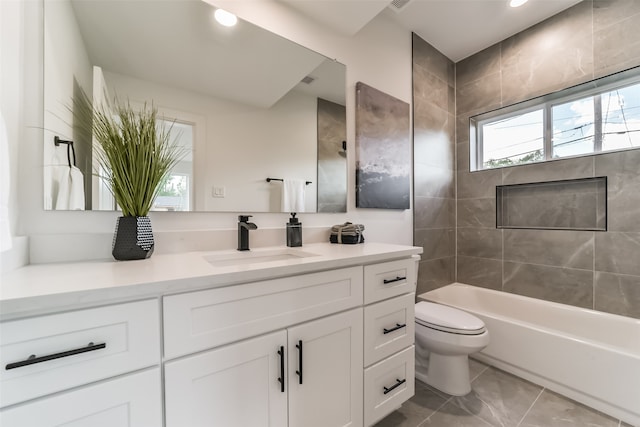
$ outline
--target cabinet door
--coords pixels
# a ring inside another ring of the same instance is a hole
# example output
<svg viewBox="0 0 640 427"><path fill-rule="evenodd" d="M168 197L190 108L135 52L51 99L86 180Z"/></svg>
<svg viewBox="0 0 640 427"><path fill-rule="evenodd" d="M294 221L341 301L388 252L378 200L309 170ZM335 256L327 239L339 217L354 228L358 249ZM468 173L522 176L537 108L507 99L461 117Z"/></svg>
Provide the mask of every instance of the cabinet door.
<svg viewBox="0 0 640 427"><path fill-rule="evenodd" d="M283 330L170 362L165 364L165 393L166 427L190 427L209 426L242 427L264 426L281 427L287 425L287 389L283 391L279 380L286 369L286 332ZM282 346L282 355L278 354Z"/></svg>
<svg viewBox="0 0 640 427"><path fill-rule="evenodd" d="M81 427L149 427L162 425L162 416L160 374L159 367L139 373L132 374L87 386L0 411L0 425L8 427L46 427L50 426Z"/></svg>
<svg viewBox="0 0 640 427"><path fill-rule="evenodd" d="M350 311L290 328L288 334L289 372L288 376L289 390L289 427L324 427L361 426L363 422L362 418L363 398L362 394L363 380L363 315L362 308Z"/></svg>

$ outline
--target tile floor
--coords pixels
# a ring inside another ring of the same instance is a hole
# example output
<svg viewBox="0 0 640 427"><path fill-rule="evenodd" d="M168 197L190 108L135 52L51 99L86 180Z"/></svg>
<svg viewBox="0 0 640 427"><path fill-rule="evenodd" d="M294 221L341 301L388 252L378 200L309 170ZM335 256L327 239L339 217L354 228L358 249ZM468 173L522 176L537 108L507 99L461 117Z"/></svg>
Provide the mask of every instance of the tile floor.
<svg viewBox="0 0 640 427"><path fill-rule="evenodd" d="M556 427L633 427L625 423L522 379L474 360L470 360L470 375L472 379L472 392L462 397L454 397L436 390L416 380L416 394L399 409L377 423L374 427Z"/></svg>

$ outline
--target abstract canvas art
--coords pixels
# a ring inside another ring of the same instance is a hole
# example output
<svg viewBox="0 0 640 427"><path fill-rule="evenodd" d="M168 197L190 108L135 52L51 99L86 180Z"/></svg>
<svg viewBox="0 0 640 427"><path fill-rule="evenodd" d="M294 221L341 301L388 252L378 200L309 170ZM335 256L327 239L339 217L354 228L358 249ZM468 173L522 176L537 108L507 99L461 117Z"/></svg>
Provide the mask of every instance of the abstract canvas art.
<svg viewBox="0 0 640 427"><path fill-rule="evenodd" d="M361 82L356 83L356 208L406 209L410 208L410 172L412 163L411 156L410 125L410 108L409 104L382 92Z"/></svg>

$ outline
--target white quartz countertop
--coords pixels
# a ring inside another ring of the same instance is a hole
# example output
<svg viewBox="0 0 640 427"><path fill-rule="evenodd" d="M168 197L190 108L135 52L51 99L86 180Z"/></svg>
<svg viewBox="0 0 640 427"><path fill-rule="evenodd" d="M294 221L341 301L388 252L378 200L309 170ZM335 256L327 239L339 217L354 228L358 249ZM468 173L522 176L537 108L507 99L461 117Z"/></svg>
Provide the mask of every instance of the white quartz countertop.
<svg viewBox="0 0 640 427"><path fill-rule="evenodd" d="M326 243L309 244L299 248L274 247L252 249L246 257L256 257L257 262L247 261L211 264L207 259L224 259L227 255L240 260L245 253L240 253L236 250L155 255L146 260L116 262L112 260L66 263L29 265L2 275L0 285L0 320L6 320L56 311L72 309L208 288L227 286L248 282L396 259L422 253L422 248L417 247L367 242L356 245L342 245ZM267 256L281 252L294 253L301 250L305 256L270 260L275 257L260 258L260 254Z"/></svg>

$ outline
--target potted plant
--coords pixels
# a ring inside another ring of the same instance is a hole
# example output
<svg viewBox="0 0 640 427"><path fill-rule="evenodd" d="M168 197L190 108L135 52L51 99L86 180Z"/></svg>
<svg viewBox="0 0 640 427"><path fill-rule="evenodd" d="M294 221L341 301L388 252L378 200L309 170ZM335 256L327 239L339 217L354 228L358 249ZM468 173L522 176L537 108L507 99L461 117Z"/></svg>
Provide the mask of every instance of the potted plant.
<svg viewBox="0 0 640 427"><path fill-rule="evenodd" d="M146 259L153 253L154 243L150 220L148 214L158 193L161 184L175 164L187 153L170 138L170 129L157 124L158 112L156 107L145 105L137 111L128 102L120 103L116 100L112 106L91 107L91 127L94 142L93 152L101 169L100 178L104 180L124 216L118 217L113 243L112 254L116 260ZM85 98L84 103L91 106Z"/></svg>

